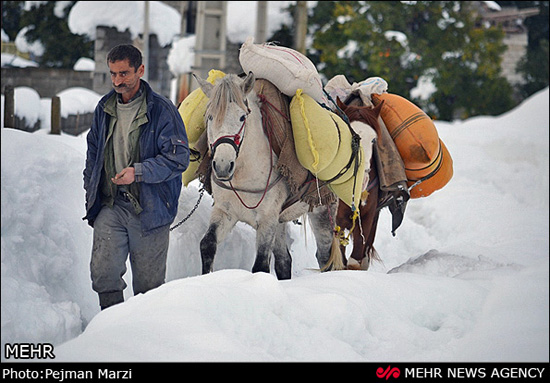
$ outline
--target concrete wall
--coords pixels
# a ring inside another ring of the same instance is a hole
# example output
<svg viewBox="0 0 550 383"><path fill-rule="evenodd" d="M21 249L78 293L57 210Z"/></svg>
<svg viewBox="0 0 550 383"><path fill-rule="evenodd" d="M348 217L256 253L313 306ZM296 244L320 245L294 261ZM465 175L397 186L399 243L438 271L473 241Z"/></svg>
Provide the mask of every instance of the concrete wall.
<svg viewBox="0 0 550 383"><path fill-rule="evenodd" d="M133 41L129 31L119 32L116 28L112 27L98 26L96 32L97 36L95 41L94 50L94 59L96 64L93 79L93 90L100 95L106 94L112 89L112 85L109 70L106 59L108 52L115 46L121 44L132 44L139 48L143 52L140 39ZM170 82L173 77L169 69L167 62L167 57L171 46L163 47L159 46L157 35L150 35L149 40L149 58L148 79L146 80L151 86L153 90L168 98L170 97Z"/></svg>
<svg viewBox="0 0 550 383"><path fill-rule="evenodd" d="M70 87L83 87L88 89L92 89L93 79L93 72L81 71L74 71L70 69L46 68L1 68L2 94L6 85L11 85L14 87L26 86L32 88L38 92L41 98L50 98L54 96L58 93Z"/></svg>
<svg viewBox="0 0 550 383"><path fill-rule="evenodd" d="M112 88L109 70L106 57L109 51L115 46L121 44L132 44L131 34L128 30L124 32L118 32L116 28L112 27L105 27L101 26L96 28L96 38L94 48L95 71L93 77L93 85L92 90L101 95L108 93Z"/></svg>

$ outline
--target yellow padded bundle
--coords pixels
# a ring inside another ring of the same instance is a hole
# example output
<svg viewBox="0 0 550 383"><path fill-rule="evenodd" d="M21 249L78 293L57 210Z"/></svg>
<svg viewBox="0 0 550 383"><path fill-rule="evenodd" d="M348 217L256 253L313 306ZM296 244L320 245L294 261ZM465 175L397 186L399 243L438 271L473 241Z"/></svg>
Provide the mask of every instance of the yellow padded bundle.
<svg viewBox="0 0 550 383"><path fill-rule="evenodd" d="M189 143L189 148L194 148L202 134L206 128L204 117L208 99L200 87L189 94L182 102L178 110L184 123ZM189 166L182 175L182 183L186 186L197 177L196 171L200 164L200 160L190 162ZM209 75L207 81L214 84L216 80L224 77L225 73L215 69L209 71Z"/></svg>
<svg viewBox="0 0 550 383"><path fill-rule="evenodd" d="M200 164L200 161L190 161L189 164L188 168L182 173L182 182L185 187L187 187L190 182L197 178L197 176L196 172Z"/></svg>
<svg viewBox="0 0 550 383"><path fill-rule="evenodd" d="M342 183L338 183L338 181L329 184L329 188L338 196L338 198L351 207L354 206L358 208L363 189L363 184L365 169L365 162L362 146L359 151L358 158L354 161L359 161L359 166L356 177L353 176L354 166L348 171L352 174L347 180Z"/></svg>
<svg viewBox="0 0 550 383"><path fill-rule="evenodd" d="M297 157L300 163L320 180L329 181L340 173L348 164L352 155L352 136L349 126L336 114L322 107L311 97L298 89L290 104L290 113ZM344 174L332 182L329 186L338 197L349 206L358 205L362 190L365 167L363 150L361 146L358 155L350 168L346 170ZM356 161L358 164L357 176L354 178Z"/></svg>
<svg viewBox="0 0 550 383"><path fill-rule="evenodd" d="M349 126L337 115L331 111L326 110L324 112L329 114L334 122L331 125L337 129L339 139L337 152L331 163L324 169L318 172L317 177L321 180L329 180L337 176L348 164L352 155L352 135ZM344 183L353 176L353 165L346 172L332 183L339 184Z"/></svg>
<svg viewBox="0 0 550 383"><path fill-rule="evenodd" d="M290 115L297 156L300 164L314 174L317 174L331 164L335 157L338 150L339 142L338 131L334 127L335 124L327 110L322 107L310 96L302 92L302 89L298 89L290 104Z"/></svg>

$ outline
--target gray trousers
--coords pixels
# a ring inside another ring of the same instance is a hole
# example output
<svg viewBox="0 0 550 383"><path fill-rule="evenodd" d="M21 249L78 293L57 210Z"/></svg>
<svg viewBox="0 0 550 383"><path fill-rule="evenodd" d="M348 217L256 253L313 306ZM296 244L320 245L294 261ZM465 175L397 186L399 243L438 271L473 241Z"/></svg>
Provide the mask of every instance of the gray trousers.
<svg viewBox="0 0 550 383"><path fill-rule="evenodd" d="M92 287L99 295L100 305L102 309L124 301L123 291L127 286L122 276L127 272L126 263L129 254L132 273L132 284L134 295L146 292L163 284L165 280L166 264L169 241L169 224L149 235L143 237L139 216L134 213L134 209L131 202L117 196L113 208L103 207L94 223L93 246L90 267L91 271Z"/></svg>

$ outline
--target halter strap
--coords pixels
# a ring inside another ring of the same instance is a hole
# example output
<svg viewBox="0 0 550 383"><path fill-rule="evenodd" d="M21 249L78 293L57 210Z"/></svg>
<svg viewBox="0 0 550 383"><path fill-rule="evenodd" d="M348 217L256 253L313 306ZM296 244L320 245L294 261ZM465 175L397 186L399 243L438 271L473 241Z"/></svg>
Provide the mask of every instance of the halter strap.
<svg viewBox="0 0 550 383"><path fill-rule="evenodd" d="M246 116L240 129L236 134L232 135L227 135L220 137L211 145L211 149L212 157L214 156L215 151L219 145L224 144L229 144L233 147L236 152L237 157L238 155L242 144L242 140L243 136L242 135L246 122Z"/></svg>

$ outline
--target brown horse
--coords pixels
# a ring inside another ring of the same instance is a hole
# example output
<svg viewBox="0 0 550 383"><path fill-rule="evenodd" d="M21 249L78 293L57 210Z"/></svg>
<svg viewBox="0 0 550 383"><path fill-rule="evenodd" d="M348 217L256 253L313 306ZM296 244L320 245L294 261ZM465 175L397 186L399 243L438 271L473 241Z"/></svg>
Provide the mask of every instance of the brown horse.
<svg viewBox="0 0 550 383"><path fill-rule="evenodd" d="M373 259L379 259L378 255L373 245L375 238L379 215L379 210L378 206L381 195L378 180L378 174L376 166L376 161L373 154L370 163L369 182L367 188L368 196L365 202L360 204L359 211L359 216L356 221L355 225L353 225L353 214L351 208L340 200L339 204L336 222L341 229L345 229L349 231L353 242L353 249L349 260L346 260L345 251L345 245L341 246L342 257L344 264L349 269L368 269ZM345 105L338 97L337 102L338 107L345 113L351 124L355 121L363 122L378 132L380 131L378 120L382 104L374 108L359 106Z"/></svg>

